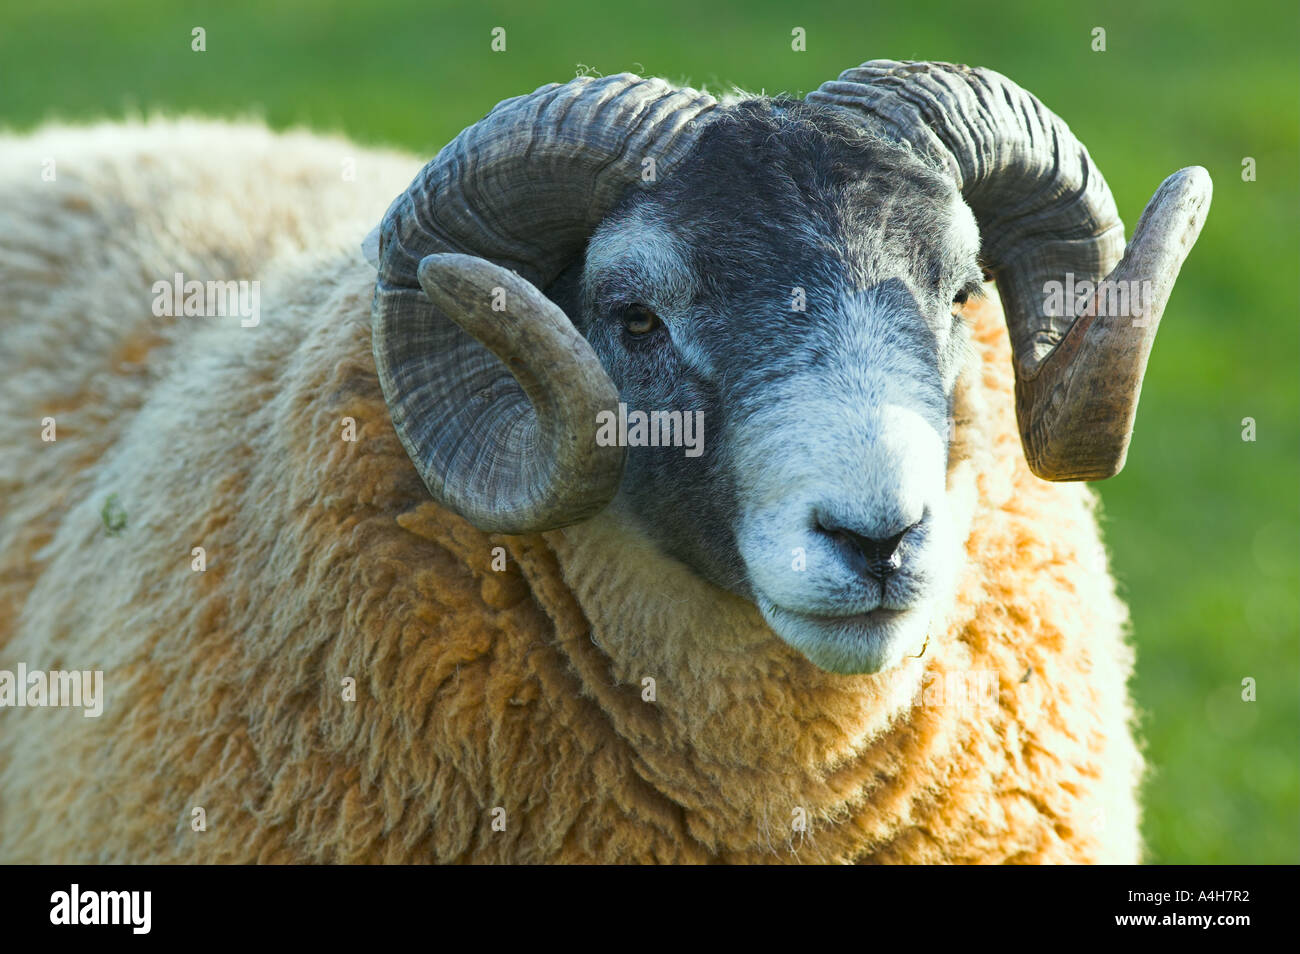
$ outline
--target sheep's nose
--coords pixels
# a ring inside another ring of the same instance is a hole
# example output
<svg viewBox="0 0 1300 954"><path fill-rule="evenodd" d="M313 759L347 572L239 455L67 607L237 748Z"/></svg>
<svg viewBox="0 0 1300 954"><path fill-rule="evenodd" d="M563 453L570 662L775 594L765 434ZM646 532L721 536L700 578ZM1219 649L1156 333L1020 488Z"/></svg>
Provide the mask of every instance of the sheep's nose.
<svg viewBox="0 0 1300 954"><path fill-rule="evenodd" d="M901 567L900 546L905 536L916 524L911 525L896 533L885 537L872 537L833 523L819 522L818 529L834 539L856 570L882 582Z"/></svg>

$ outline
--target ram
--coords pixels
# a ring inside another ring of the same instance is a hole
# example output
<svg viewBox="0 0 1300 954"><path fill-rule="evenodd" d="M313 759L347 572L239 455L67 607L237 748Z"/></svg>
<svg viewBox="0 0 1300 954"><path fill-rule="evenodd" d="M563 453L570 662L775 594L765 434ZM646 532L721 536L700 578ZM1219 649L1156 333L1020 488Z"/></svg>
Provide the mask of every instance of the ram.
<svg viewBox="0 0 1300 954"><path fill-rule="evenodd" d="M1148 353L1174 279L1203 222L1211 189L1204 169L1186 168L1160 186L1128 245L1106 182L1061 119L998 73L946 64L872 61L798 99L711 96L628 75L576 79L501 103L428 162L248 125L190 121L48 129L2 140L0 571L0 669L103 671L101 716L54 707L0 710L0 859L7 861L892 861L1134 861L1140 858L1136 790L1142 773L1127 688L1132 659L1086 482L1123 466ZM184 288L184 281L257 282L261 317L154 313L155 283ZM632 412L701 422L698 449L631 439ZM1130 314L1098 308L1110 283L1140 290ZM1078 309L1048 285L1093 290Z"/></svg>

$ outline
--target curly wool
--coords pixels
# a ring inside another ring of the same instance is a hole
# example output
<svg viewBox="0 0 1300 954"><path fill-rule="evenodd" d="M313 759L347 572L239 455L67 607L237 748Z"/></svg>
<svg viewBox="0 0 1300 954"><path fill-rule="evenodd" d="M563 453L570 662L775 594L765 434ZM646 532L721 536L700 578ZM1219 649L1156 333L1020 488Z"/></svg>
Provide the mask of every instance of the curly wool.
<svg viewBox="0 0 1300 954"><path fill-rule="evenodd" d="M0 303L0 445L0 669L104 669L106 702L97 720L74 709L0 709L0 861L123 862L1133 862L1139 857L1135 790L1141 773L1126 685L1133 664L1087 487L1039 482L1025 467L1016 433L1008 339L994 299L970 311L977 357L960 387L950 492L969 506L968 560L946 625L936 628L922 657L881 675L848 677L823 673L776 639L752 605L707 584L655 550L615 508L576 528L520 538L486 535L432 503L393 432L371 360L369 322L373 275L356 246L418 169L418 160L303 134L277 136L248 124L158 121L0 137L0 260L6 292ZM255 329L229 319L154 318L148 289L178 271L200 279L261 279L263 318ZM938 691L971 672L996 673L996 695L972 706ZM120 535L106 532L100 509L116 493L127 522ZM57 158L57 181L40 183L43 157ZM57 442L39 440L44 416L57 419ZM206 571L191 570L193 547L206 549ZM355 159L355 182L339 175L343 160ZM342 440L345 417L355 421L356 441Z"/></svg>

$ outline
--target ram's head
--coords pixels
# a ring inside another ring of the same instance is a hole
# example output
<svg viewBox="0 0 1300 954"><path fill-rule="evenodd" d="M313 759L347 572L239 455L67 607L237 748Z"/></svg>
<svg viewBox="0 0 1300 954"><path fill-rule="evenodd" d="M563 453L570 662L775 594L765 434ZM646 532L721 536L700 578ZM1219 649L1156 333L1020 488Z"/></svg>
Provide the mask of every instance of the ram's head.
<svg viewBox="0 0 1300 954"><path fill-rule="evenodd" d="M573 81L503 103L441 151L389 211L380 230L373 349L396 429L434 498L485 530L524 533L572 525L612 504L624 510L665 551L711 582L754 601L775 633L821 667L838 672L876 672L917 651L952 584L953 526L945 491L951 400L967 337L953 307L993 275L1009 322L1022 444L1033 472L1052 481L1101 479L1122 467L1151 342L1176 274L1204 219L1210 188L1204 169L1188 168L1167 179L1150 203L1128 248L1109 190L1081 144L1040 102L996 73L946 64L873 61L800 100L753 99L722 107L706 95L627 75ZM1136 290L1140 310L1105 308L1113 287ZM1096 300L1081 302L1050 290L1103 281Z"/></svg>

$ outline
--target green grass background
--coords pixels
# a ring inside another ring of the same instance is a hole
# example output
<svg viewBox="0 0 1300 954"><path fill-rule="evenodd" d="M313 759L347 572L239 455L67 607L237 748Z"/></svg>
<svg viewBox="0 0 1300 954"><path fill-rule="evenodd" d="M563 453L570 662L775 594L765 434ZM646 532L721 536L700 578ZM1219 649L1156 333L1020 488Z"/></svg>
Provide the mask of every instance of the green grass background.
<svg viewBox="0 0 1300 954"><path fill-rule="evenodd" d="M390 0L232 0L204 5L154 1L35 3L0 2L0 122L26 129L48 118L91 118L157 110L264 116L273 126L304 125L343 132L362 142L401 145L428 155L500 100L573 75L581 65L605 74L629 69L717 90L733 85L799 94L869 58L953 60L998 69L1029 88L1067 120L1105 172L1130 229L1162 177L1187 164L1205 165L1216 183L1214 201L1203 235L1183 270L1153 354L1127 469L1100 487L1116 570L1133 615L1139 658L1135 690L1152 771L1145 795L1145 834L1154 862L1296 862L1300 857L1300 681L1297 594L1300 589L1300 330L1297 318L1300 188L1300 7L1296 3L1122 2L1058 5L1043 2L829 3L753 0L730 8L713 0L494 2L463 6ZM207 52L190 52L190 30L205 27ZM507 51L491 52L490 30L506 27ZM807 30L807 52L791 51L791 29ZM1257 702L1241 702L1241 682L1256 679ZM1257 441L1242 442L1244 417L1257 421ZM1107 51L1093 52L1091 31L1107 30ZM1242 181L1242 159L1257 162L1257 182Z"/></svg>

